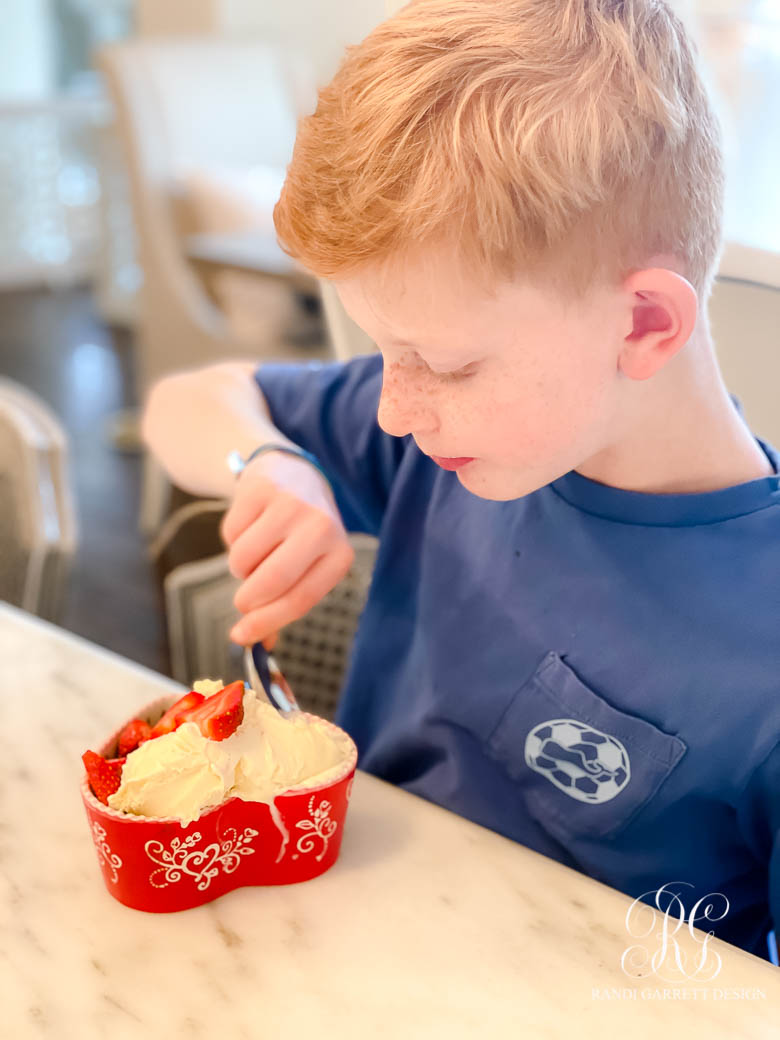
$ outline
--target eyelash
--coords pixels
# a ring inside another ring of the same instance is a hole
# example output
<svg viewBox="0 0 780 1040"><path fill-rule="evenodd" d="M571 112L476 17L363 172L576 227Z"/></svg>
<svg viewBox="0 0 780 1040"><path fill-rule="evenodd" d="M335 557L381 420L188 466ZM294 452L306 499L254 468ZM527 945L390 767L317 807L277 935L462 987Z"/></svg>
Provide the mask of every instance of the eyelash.
<svg viewBox="0 0 780 1040"><path fill-rule="evenodd" d="M468 370L468 365L464 369L456 370L449 372L444 372L434 373L434 375L447 381L460 381L466 379L475 374L474 371Z"/></svg>
<svg viewBox="0 0 780 1040"><path fill-rule="evenodd" d="M428 367L423 360L423 364L433 376L445 382L457 382L465 380L476 374L474 370L475 363L471 363L457 370L441 372L436 372Z"/></svg>

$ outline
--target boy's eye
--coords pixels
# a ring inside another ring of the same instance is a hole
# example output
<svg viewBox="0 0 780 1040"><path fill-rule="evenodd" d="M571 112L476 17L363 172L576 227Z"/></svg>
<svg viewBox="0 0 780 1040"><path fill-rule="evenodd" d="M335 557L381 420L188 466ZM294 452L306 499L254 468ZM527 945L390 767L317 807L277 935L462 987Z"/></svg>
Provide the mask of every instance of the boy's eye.
<svg viewBox="0 0 780 1040"><path fill-rule="evenodd" d="M455 370L447 371L436 371L429 366L422 357L415 353L414 358L410 365L420 365L436 378L446 382L453 381L464 380L475 374L478 366L478 362L472 362ZM399 363L405 368L407 363L402 359Z"/></svg>
<svg viewBox="0 0 780 1040"><path fill-rule="evenodd" d="M434 375L445 380L458 380L467 378L475 373L475 366L471 364L459 369L445 372L434 372Z"/></svg>

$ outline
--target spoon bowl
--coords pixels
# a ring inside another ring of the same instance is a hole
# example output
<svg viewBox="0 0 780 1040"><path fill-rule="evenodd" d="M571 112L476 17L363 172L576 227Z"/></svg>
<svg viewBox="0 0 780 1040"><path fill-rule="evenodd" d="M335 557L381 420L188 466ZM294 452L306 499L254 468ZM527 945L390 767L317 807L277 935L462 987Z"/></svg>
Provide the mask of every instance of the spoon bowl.
<svg viewBox="0 0 780 1040"><path fill-rule="evenodd" d="M258 697L262 698L278 710L281 715L289 717L301 711L291 688L274 657L269 653L260 641L244 649L244 665L248 683Z"/></svg>

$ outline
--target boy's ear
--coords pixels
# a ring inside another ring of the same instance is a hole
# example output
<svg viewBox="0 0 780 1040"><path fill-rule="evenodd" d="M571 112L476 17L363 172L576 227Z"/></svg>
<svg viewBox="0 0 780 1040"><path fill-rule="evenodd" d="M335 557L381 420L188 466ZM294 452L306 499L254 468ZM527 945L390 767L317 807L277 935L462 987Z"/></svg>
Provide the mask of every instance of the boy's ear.
<svg viewBox="0 0 780 1040"><path fill-rule="evenodd" d="M698 301L695 289L684 277L666 268L652 268L633 272L622 285L628 301L630 331L624 338L618 361L619 369L630 378L641 381L650 378L688 342L696 325L698 310Z"/></svg>

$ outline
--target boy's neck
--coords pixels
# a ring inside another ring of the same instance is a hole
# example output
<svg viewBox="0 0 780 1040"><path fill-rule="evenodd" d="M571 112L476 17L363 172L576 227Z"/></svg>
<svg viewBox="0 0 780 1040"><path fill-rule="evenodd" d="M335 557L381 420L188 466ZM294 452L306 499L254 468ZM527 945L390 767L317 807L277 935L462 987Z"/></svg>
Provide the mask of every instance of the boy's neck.
<svg viewBox="0 0 780 1040"><path fill-rule="evenodd" d="M772 466L730 398L717 363L709 334L704 331L698 340L693 340L652 379L633 383L626 398L620 438L575 468L582 476L610 486L648 493L669 494L701 493L722 489L772 475Z"/></svg>

